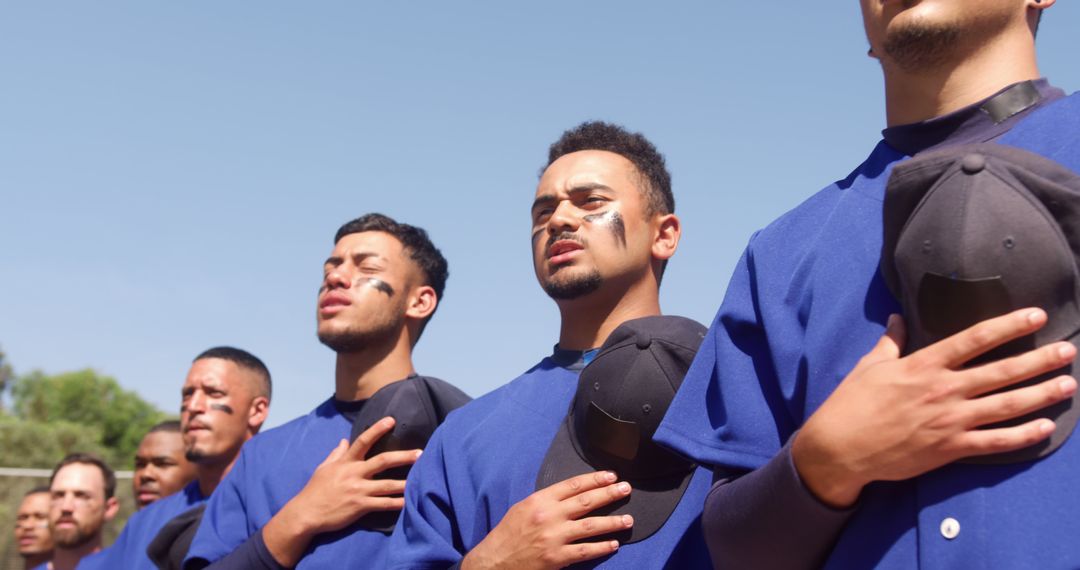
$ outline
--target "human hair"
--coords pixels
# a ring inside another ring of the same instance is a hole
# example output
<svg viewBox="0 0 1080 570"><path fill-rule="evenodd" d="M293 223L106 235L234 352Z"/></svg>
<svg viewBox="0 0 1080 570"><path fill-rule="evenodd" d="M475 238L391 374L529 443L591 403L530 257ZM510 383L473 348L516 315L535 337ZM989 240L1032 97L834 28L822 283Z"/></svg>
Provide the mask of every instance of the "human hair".
<svg viewBox="0 0 1080 570"><path fill-rule="evenodd" d="M241 367L256 373L260 380L259 387L259 395L270 399L272 394L272 384L270 372L261 359L244 350L229 346L217 346L204 351L194 358L193 362L210 358L215 358L230 361Z"/></svg>
<svg viewBox="0 0 1080 570"><path fill-rule="evenodd" d="M102 473L105 484L105 496L106 500L113 498L115 494L116 484L116 479L114 471L108 465L105 461L93 454L80 452L75 452L67 455L59 462L53 470L50 476L50 488L57 474L63 467L74 464L81 464L92 465L98 468Z"/></svg>
<svg viewBox="0 0 1080 570"><path fill-rule="evenodd" d="M675 212L675 202L671 187L671 178L666 166L664 157L646 137L640 133L631 132L618 125L601 121L588 121L564 132L558 140L550 146L546 168L562 156L579 151L592 150L608 151L624 157L634 165L644 182L642 190L647 202L646 214L669 214Z"/></svg>
<svg viewBox="0 0 1080 570"><path fill-rule="evenodd" d="M148 430L147 434L160 432L175 433L181 433L181 425L179 420L165 420L153 426Z"/></svg>
<svg viewBox="0 0 1080 570"><path fill-rule="evenodd" d="M434 289L438 301L442 300L448 275L448 263L440 251L433 243L424 229L404 223L400 223L385 215L378 213L368 213L344 224L337 231L334 238L335 245L345 236L350 234L375 231L387 233L397 239L423 274L426 284ZM419 335L436 311L432 311L421 325Z"/></svg>
<svg viewBox="0 0 1080 570"><path fill-rule="evenodd" d="M45 485L38 485L25 492L23 496L24 498L32 495L44 493L46 494L50 493L50 487Z"/></svg>

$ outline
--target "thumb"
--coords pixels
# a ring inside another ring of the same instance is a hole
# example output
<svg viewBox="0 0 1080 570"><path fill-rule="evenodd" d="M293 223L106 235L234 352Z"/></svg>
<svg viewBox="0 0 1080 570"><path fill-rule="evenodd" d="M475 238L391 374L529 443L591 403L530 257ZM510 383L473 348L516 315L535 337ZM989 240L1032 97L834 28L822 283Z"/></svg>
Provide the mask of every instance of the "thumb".
<svg viewBox="0 0 1080 570"><path fill-rule="evenodd" d="M894 360L900 358L906 341L906 326L901 314L891 314L888 319L885 332L870 352L863 359L865 364L872 364L888 360Z"/></svg>
<svg viewBox="0 0 1080 570"><path fill-rule="evenodd" d="M320 467L327 464L336 462L341 460L344 456L349 448L348 440L342 439L321 464Z"/></svg>

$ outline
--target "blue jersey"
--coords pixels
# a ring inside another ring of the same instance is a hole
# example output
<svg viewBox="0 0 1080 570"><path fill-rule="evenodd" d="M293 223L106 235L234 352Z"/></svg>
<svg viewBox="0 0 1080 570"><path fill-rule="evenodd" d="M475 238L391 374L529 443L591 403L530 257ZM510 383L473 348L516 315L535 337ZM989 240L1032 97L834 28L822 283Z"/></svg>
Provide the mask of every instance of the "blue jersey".
<svg viewBox="0 0 1080 570"><path fill-rule="evenodd" d="M353 423L339 412L332 397L307 415L254 437L244 445L234 466L212 495L185 562L198 558L212 562L220 559L239 547L262 528L276 513L306 485L317 466L321 464L342 439L349 440ZM385 534L352 525L341 530L319 535L312 540L296 568L379 568L383 566L388 538Z"/></svg>
<svg viewBox="0 0 1080 570"><path fill-rule="evenodd" d="M121 568L133 570L156 570L157 566L151 561L147 554L147 548L164 525L177 516L206 501L196 481L189 484L182 490L152 503L134 514L127 522L122 532L112 546L80 561L78 569L112 569Z"/></svg>
<svg viewBox="0 0 1080 570"><path fill-rule="evenodd" d="M391 540L388 568L398 570L448 567L458 562L498 524L510 507L534 492L539 468L575 394L580 367L579 354L567 359L568 351L558 351L555 357L547 358L515 380L453 412L437 430L407 479L404 510ZM709 566L708 556L700 528L700 515L710 481L710 473L698 468L682 500L665 525L656 534L640 542L623 545L614 555L574 567L643 568L692 568Z"/></svg>
<svg viewBox="0 0 1080 570"><path fill-rule="evenodd" d="M772 457L881 337L888 314L901 311L878 273L882 236L882 199L892 165L907 157L883 142L852 175L819 193L754 236L738 264L721 307L700 350L655 439L704 463L735 469L757 469ZM1080 568L1080 495L1074 488L1080 477L1080 437L1075 435L1053 454L1038 461L1004 465L952 464L908 481L870 484L862 494L858 510L843 531L825 567L832 568ZM1080 172L1080 96L1074 95L1036 109L995 142L1028 149Z"/></svg>

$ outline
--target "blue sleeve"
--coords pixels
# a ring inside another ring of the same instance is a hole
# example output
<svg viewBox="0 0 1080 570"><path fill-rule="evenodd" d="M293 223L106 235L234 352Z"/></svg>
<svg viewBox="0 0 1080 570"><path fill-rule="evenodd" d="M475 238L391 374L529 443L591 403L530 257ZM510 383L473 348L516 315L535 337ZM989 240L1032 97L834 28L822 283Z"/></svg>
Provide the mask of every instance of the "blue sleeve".
<svg viewBox="0 0 1080 570"><path fill-rule="evenodd" d="M250 445L244 445L233 467L211 495L200 524L184 562L184 569L202 567L192 563L196 560L201 560L203 564L221 559L241 545L251 536L252 532L249 528L244 488L246 458L250 452Z"/></svg>
<svg viewBox="0 0 1080 570"><path fill-rule="evenodd" d="M436 430L420 458L412 468L407 478L405 494L405 505L388 545L389 557L388 568L404 570L415 569L447 569L460 562L464 554L460 534L451 501L442 440L445 430L441 428Z"/></svg>
<svg viewBox="0 0 1080 570"><path fill-rule="evenodd" d="M793 427L783 423L782 399L773 393L778 383L759 305L757 279L755 272L754 237L738 263L721 306L678 392L654 437L657 441L702 464L749 470L762 466L777 454Z"/></svg>

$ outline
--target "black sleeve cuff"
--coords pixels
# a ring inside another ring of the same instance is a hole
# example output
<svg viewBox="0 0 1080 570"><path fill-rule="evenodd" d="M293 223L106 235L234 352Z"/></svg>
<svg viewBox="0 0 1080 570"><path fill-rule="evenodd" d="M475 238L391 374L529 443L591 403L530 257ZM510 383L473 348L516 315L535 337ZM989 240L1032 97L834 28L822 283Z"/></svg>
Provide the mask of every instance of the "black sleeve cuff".
<svg viewBox="0 0 1080 570"><path fill-rule="evenodd" d="M760 468L737 478L720 479L713 486L706 501L702 520L707 542L715 568L817 568L821 566L857 506L846 509L835 509L821 502L803 483L796 470L790 449L793 436L776 457Z"/></svg>
<svg viewBox="0 0 1080 570"><path fill-rule="evenodd" d="M235 550L223 558L206 567L206 570L290 570L277 562L270 553L264 541L261 531L252 536Z"/></svg>

